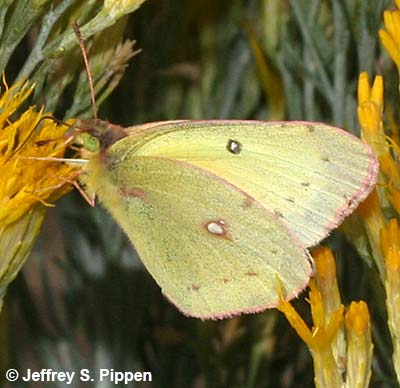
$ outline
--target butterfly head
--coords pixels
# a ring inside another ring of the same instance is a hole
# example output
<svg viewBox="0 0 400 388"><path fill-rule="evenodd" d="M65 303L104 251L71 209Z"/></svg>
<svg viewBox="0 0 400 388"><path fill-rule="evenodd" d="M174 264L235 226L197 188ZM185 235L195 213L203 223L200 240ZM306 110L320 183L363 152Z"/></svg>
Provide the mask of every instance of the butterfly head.
<svg viewBox="0 0 400 388"><path fill-rule="evenodd" d="M79 141L87 151L92 152L104 151L110 146L127 135L123 128L117 125L112 124L102 120L96 119L78 119L75 124L75 128L77 128Z"/></svg>

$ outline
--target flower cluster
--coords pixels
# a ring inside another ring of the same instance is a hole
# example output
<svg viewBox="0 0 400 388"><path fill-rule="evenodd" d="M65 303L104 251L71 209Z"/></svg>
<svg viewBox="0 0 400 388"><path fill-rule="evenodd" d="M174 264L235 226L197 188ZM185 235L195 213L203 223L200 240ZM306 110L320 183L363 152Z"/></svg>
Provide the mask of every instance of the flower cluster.
<svg viewBox="0 0 400 388"><path fill-rule="evenodd" d="M66 136L68 125L58 125L56 121L42 111L36 111L34 107L30 107L14 120L11 119L32 91L34 87L19 83L9 89L4 81L5 89L0 98L0 164L2 171L2 180L0 184L0 225L4 226L16 222L33 208L38 203L48 206L63 194L69 191L71 187L68 183L76 176L76 169L72 166L60 161L55 161L51 158L62 158L71 139Z"/></svg>
<svg viewBox="0 0 400 388"><path fill-rule="evenodd" d="M376 188L357 211L358 222L362 227L365 238L352 239L358 250L377 270L385 290L388 320L393 346L393 362L399 383L400 381L400 289L400 230L397 219L400 214L400 170L398 155L400 150L397 130L392 117L393 129L388 137L383 123L384 105L384 78L377 75L371 85L367 72L359 75L358 88L358 115L362 137L372 148L380 163L380 174ZM293 327L309 348L314 359L315 381L317 387L368 386L371 375L372 356L371 323L367 305L364 301L352 302L346 310L342 305L336 280L335 262L331 251L327 248L320 248L313 251L316 267L315 279L311 280L309 299L314 326L310 330L291 305L282 298L279 307ZM379 29L379 36L384 47L396 65L400 74L400 0L396 0L397 10L384 11L384 29ZM395 215L391 218L384 215Z"/></svg>
<svg viewBox="0 0 400 388"><path fill-rule="evenodd" d="M58 125L50 115L31 107L20 113L20 109L33 90L33 86L25 83L20 82L9 88L3 79L4 89L0 96L0 166L2 174L0 185L0 311L2 304L2 300L8 285L15 277L25 261L38 234L45 214L46 208L61 196L71 190L71 183L76 178L77 172L75 166L53 159L63 157L71 139L67 134L69 125Z"/></svg>

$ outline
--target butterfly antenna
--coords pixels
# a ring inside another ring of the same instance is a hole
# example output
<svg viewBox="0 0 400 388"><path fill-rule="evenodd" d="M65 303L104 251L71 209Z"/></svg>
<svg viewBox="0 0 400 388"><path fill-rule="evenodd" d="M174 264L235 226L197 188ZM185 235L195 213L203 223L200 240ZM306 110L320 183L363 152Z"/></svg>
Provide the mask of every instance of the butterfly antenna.
<svg viewBox="0 0 400 388"><path fill-rule="evenodd" d="M93 83L93 79L91 73L89 62L87 56L86 50L84 42L79 26L77 22L75 22L72 26L78 41L82 54L86 72L88 77L91 97L93 110L93 116L96 120L97 116L97 108Z"/></svg>

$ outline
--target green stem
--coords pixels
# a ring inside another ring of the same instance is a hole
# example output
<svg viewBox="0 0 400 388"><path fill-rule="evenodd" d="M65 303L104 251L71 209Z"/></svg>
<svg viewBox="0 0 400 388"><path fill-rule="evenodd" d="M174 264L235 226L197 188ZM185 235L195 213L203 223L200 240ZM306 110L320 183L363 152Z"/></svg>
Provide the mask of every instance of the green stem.
<svg viewBox="0 0 400 388"><path fill-rule="evenodd" d="M5 17L8 11L11 4L12 4L13 0L2 0L0 4L0 37L2 37L4 31L5 21Z"/></svg>
<svg viewBox="0 0 400 388"><path fill-rule="evenodd" d="M308 77L305 77L303 81L304 93L304 109L305 119L309 121L315 121L316 117L315 86L314 82ZM310 7L307 18L307 25L310 26L315 25L317 17L321 4L321 0L314 0ZM307 68L307 72L312 73L312 69L313 65L308 59L311 54L307 46L305 45L303 55L305 67Z"/></svg>
<svg viewBox="0 0 400 388"><path fill-rule="evenodd" d="M333 122L337 125L341 127L344 125L345 114L346 92L347 88L346 83L347 68L346 64L347 58L347 53L349 45L349 37L350 33L346 21L345 13L343 7L338 0L334 0L332 3L333 10L334 32L334 63L333 67L334 75L333 79L334 84L333 87L334 101L332 106L333 112Z"/></svg>
<svg viewBox="0 0 400 388"><path fill-rule="evenodd" d="M25 78L29 77L34 69L39 63L45 59L45 57L43 54L43 48L47 40L54 25L69 7L73 4L75 0L66 0L53 10L49 10L47 14L44 16L41 28L34 46L30 54L23 67L19 73L17 79Z"/></svg>
<svg viewBox="0 0 400 388"><path fill-rule="evenodd" d="M334 102L334 95L331 82L322 59L322 56L314 40L311 32L306 23L304 13L301 8L300 2L294 0L290 0L291 8L292 8L298 24L306 45L308 46L311 58L309 59L313 62L315 71L319 78L322 85L316 85L319 89L326 97L333 106Z"/></svg>
<svg viewBox="0 0 400 388"><path fill-rule="evenodd" d="M30 1L22 2L17 2L17 4L11 15L7 15L7 25L4 29L4 33L0 42L0 71L3 72L12 54L17 46L29 30L36 19L40 16L43 7L33 7Z"/></svg>

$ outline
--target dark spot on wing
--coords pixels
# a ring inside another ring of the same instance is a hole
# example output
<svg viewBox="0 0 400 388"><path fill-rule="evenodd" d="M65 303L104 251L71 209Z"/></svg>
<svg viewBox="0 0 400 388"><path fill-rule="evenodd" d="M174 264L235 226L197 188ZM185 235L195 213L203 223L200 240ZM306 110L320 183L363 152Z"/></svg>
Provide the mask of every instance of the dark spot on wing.
<svg viewBox="0 0 400 388"><path fill-rule="evenodd" d="M278 253L277 249L273 249L275 248L271 249L271 253L275 255Z"/></svg>
<svg viewBox="0 0 400 388"><path fill-rule="evenodd" d="M287 201L291 203L295 203L294 199L292 198L286 198Z"/></svg>
<svg viewBox="0 0 400 388"><path fill-rule="evenodd" d="M226 284L230 282L230 279L226 278L223 278L222 281L225 285Z"/></svg>
<svg viewBox="0 0 400 388"><path fill-rule="evenodd" d="M258 276L258 273L253 271L249 271L245 273L245 275L250 277L254 277Z"/></svg>
<svg viewBox="0 0 400 388"><path fill-rule="evenodd" d="M314 126L308 125L306 126L309 132L310 133L311 133L315 132L315 130Z"/></svg>
<svg viewBox="0 0 400 388"><path fill-rule="evenodd" d="M122 189L118 191L118 194L123 197L133 197L145 200L147 196L147 193L143 190L139 188L130 188L128 189Z"/></svg>
<svg viewBox="0 0 400 388"><path fill-rule="evenodd" d="M323 155L321 159L323 160L321 161L328 162L330 161L328 156L325 155L324 157Z"/></svg>
<svg viewBox="0 0 400 388"><path fill-rule="evenodd" d="M244 209L248 208L252 206L254 201L254 198L251 197L247 195L246 196L243 202L242 206Z"/></svg>
<svg viewBox="0 0 400 388"><path fill-rule="evenodd" d="M358 203L355 199L351 198L353 199L349 199L347 202L348 206L351 208L352 208L358 204Z"/></svg>
<svg viewBox="0 0 400 388"><path fill-rule="evenodd" d="M310 185L310 183L308 182L301 182L301 185L305 187L309 187Z"/></svg>
<svg viewBox="0 0 400 388"><path fill-rule="evenodd" d="M199 291L200 288L202 288L198 285L194 284L193 283L189 289L195 291Z"/></svg>
<svg viewBox="0 0 400 388"><path fill-rule="evenodd" d="M242 149L242 145L239 141L232 139L230 139L227 143L226 148L229 152L235 155L237 155L241 153Z"/></svg>
<svg viewBox="0 0 400 388"><path fill-rule="evenodd" d="M278 210L276 208L274 211L275 216L279 218L284 218L283 214Z"/></svg>

